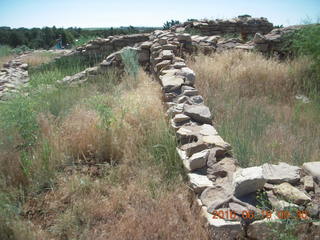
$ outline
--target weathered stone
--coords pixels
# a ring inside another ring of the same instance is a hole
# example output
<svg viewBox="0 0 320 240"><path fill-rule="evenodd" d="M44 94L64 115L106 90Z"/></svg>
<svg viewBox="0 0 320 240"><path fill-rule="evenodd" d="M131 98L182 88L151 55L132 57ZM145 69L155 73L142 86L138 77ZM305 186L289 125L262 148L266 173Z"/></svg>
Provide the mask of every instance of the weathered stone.
<svg viewBox="0 0 320 240"><path fill-rule="evenodd" d="M207 159L209 152L209 150L203 150L205 151L198 152L194 154L190 157L188 161L189 161L190 170L193 171L193 170L201 168L206 166Z"/></svg>
<svg viewBox="0 0 320 240"><path fill-rule="evenodd" d="M160 52L160 58L162 58L164 60L169 60L173 59L174 56L171 50L164 50Z"/></svg>
<svg viewBox="0 0 320 240"><path fill-rule="evenodd" d="M266 42L266 38L261 34L260 33L256 33L253 39L253 42L257 44L262 44Z"/></svg>
<svg viewBox="0 0 320 240"><path fill-rule="evenodd" d="M296 188L291 185L292 184L287 183L283 183L274 187L273 192L277 195L278 195L282 197L286 200L290 202L292 202L296 204L303 204L307 203L311 201L310 197Z"/></svg>
<svg viewBox="0 0 320 240"><path fill-rule="evenodd" d="M184 113L196 121L197 121L200 123L211 123L212 119L212 116L210 111L209 108L203 105L191 105L185 104L184 109Z"/></svg>
<svg viewBox="0 0 320 240"><path fill-rule="evenodd" d="M202 139L205 143L210 144L216 147L220 147L226 149L226 150L230 150L231 149L231 145L223 140L219 135L212 135L208 136L204 136Z"/></svg>
<svg viewBox="0 0 320 240"><path fill-rule="evenodd" d="M251 168L246 168L237 170L234 174L233 177L233 185L235 189L235 196L240 197L245 195L256 191L263 188L263 187L266 182L266 181L263 176L263 174L262 167L249 167Z"/></svg>
<svg viewBox="0 0 320 240"><path fill-rule="evenodd" d="M203 150L208 149L208 147L205 143L201 141L196 141L198 142L194 142L182 145L180 148L181 150L185 151L188 157L189 157L195 153L199 152Z"/></svg>
<svg viewBox="0 0 320 240"><path fill-rule="evenodd" d="M294 183L299 181L301 168L294 166L292 166L286 163L282 162L281 161L278 165L274 165L267 163L263 164L262 169L263 167L263 175L265 179L266 179L268 183L277 184L281 183L286 182Z"/></svg>
<svg viewBox="0 0 320 240"><path fill-rule="evenodd" d="M167 114L172 116L176 116L175 115L183 112L183 104L175 104L175 105L171 107L167 110Z"/></svg>
<svg viewBox="0 0 320 240"><path fill-rule="evenodd" d="M150 49L153 43L151 41L147 41L145 42L144 42L140 45L141 49Z"/></svg>
<svg viewBox="0 0 320 240"><path fill-rule="evenodd" d="M213 185L212 181L209 180L206 175L202 175L197 173L189 173L187 174L188 176L191 188L196 192L194 193L200 193L205 189L209 187L212 187Z"/></svg>
<svg viewBox="0 0 320 240"><path fill-rule="evenodd" d="M204 136L216 135L218 134L215 128L211 125L207 124L204 124L200 126L200 130L199 133Z"/></svg>
<svg viewBox="0 0 320 240"><path fill-rule="evenodd" d="M268 199L271 204L272 207L277 210L283 210L289 208L299 208L299 206L295 204L286 202L287 201L282 200L277 198L272 191L267 191L267 195Z"/></svg>
<svg viewBox="0 0 320 240"><path fill-rule="evenodd" d="M229 221L222 219L216 219L212 214L207 212L209 211L207 209L204 205L201 210L201 214L207 219L209 229L211 229L213 236L214 234L214 239L222 239L229 240L238 239L239 236L240 238L241 232L241 225L239 221Z"/></svg>
<svg viewBox="0 0 320 240"><path fill-rule="evenodd" d="M308 175L303 178L304 188L307 191L314 191L314 184L313 177Z"/></svg>
<svg viewBox="0 0 320 240"><path fill-rule="evenodd" d="M317 182L320 183L320 162L307 162L303 164L303 168L309 173L310 173Z"/></svg>
<svg viewBox="0 0 320 240"><path fill-rule="evenodd" d="M195 141L199 140L198 139L200 128L199 126L183 126L176 132L177 136L182 144L189 143Z"/></svg>
<svg viewBox="0 0 320 240"><path fill-rule="evenodd" d="M319 216L319 204L317 204L312 202L308 204L305 210L306 210L307 214L311 217L314 218L318 218Z"/></svg>
<svg viewBox="0 0 320 240"><path fill-rule="evenodd" d="M183 34L177 34L177 37L179 41L187 41L191 42L191 35L186 33L181 33Z"/></svg>
<svg viewBox="0 0 320 240"><path fill-rule="evenodd" d="M180 69L186 67L186 64L183 62L175 62L172 66L177 69Z"/></svg>
<svg viewBox="0 0 320 240"><path fill-rule="evenodd" d="M177 103L185 103L189 98L186 96L182 96L178 98Z"/></svg>
<svg viewBox="0 0 320 240"><path fill-rule="evenodd" d="M237 160L230 158L226 157L228 158L223 158L222 160L218 162L213 164L211 163L208 164L208 171L207 169L209 179L214 180L216 180L216 178L221 178L230 177L230 179L232 178L233 174L237 169L238 165ZM216 152L220 150L218 149L216 149Z"/></svg>
<svg viewBox="0 0 320 240"><path fill-rule="evenodd" d="M170 65L171 63L171 61L169 60L165 60L163 61L162 61L156 64L155 67L157 72L158 72L162 69Z"/></svg>
<svg viewBox="0 0 320 240"><path fill-rule="evenodd" d="M173 119L174 122L177 123L178 123L190 120L190 117L187 116L183 114L176 114Z"/></svg>
<svg viewBox="0 0 320 240"><path fill-rule="evenodd" d="M208 207L215 205L211 210L214 210L221 207L220 203L224 204L224 202L231 198L233 194L233 190L231 186L227 186L215 185L215 186L205 189L200 196L200 200L202 201L202 204Z"/></svg>
<svg viewBox="0 0 320 240"><path fill-rule="evenodd" d="M192 105L197 104L203 104L204 101L203 100L202 96L198 95L199 96L193 96L188 99L188 104Z"/></svg>
<svg viewBox="0 0 320 240"><path fill-rule="evenodd" d="M188 96L194 96L198 95L198 90L194 89L192 90L184 90L182 93L183 95Z"/></svg>
<svg viewBox="0 0 320 240"><path fill-rule="evenodd" d="M175 90L179 88L180 88L184 81L183 79L175 76L165 75L160 77L161 83L165 92L170 92Z"/></svg>
<svg viewBox="0 0 320 240"><path fill-rule="evenodd" d="M194 85L195 81L195 75L194 71L187 67L183 67L183 69L182 67L178 73L177 71L177 75L182 76L185 78L185 84L192 85Z"/></svg>

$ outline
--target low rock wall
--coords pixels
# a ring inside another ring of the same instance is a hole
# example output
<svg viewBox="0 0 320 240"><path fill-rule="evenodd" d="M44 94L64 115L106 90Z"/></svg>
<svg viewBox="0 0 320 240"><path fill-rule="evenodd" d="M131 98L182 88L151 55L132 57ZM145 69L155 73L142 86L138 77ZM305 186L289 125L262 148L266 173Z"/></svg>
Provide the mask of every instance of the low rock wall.
<svg viewBox="0 0 320 240"><path fill-rule="evenodd" d="M269 22L266 18L239 17L227 20L222 20L218 19L214 20L189 21L185 22L185 23L173 26L171 30L176 32L187 31L192 31L197 32L202 34L200 35L209 35L209 36L213 35L236 34L241 34L245 35L250 34L254 34L258 32L265 34L269 32L273 29L273 24Z"/></svg>

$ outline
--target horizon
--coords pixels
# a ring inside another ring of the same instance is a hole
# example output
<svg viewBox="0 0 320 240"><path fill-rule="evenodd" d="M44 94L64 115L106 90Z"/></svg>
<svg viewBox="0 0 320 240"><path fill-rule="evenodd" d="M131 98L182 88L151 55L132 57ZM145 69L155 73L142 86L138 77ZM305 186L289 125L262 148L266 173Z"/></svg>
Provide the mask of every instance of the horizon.
<svg viewBox="0 0 320 240"><path fill-rule="evenodd" d="M58 28L78 27L83 28L114 28L130 26L139 27L162 27L162 24L173 19L183 22L189 19L229 19L244 14L248 14L254 17L266 17L272 24L287 26L301 24L306 21L311 22L316 22L320 15L320 3L316 0L288 0L278 1L272 0L267 2L260 0L241 2L235 0L225 1L216 1L200 0L196 2L183 2L179 0L174 2L165 0L160 3L154 3L150 4L145 0L133 3L128 0L123 0L108 2L101 0L96 0L89 3L83 0L67 0L69 1L58 0L44 3L39 0L25 0L21 1L13 0L2 0L0 12L0 26L6 26L12 28L38 28L55 26Z"/></svg>

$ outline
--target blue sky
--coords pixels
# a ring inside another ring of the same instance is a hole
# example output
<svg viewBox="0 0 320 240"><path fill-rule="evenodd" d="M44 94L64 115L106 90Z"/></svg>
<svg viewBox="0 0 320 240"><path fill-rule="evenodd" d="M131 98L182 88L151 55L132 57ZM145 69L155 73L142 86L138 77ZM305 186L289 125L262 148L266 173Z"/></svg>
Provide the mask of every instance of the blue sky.
<svg viewBox="0 0 320 240"><path fill-rule="evenodd" d="M205 18L211 19L220 18L229 18L237 16L241 14L249 14L255 17L265 16L272 22L277 25L288 25L301 24L307 17L315 20L320 17L320 0L228 0L194 0L190 1L186 0L162 0L158 1L146 0L137 1L123 0L112 1L104 0L0 0L0 26L21 27L41 27L46 26L69 27L73 26L82 27L109 27L126 26L130 25L137 26L162 26L165 21L173 19L184 21L188 18L194 18L198 19Z"/></svg>

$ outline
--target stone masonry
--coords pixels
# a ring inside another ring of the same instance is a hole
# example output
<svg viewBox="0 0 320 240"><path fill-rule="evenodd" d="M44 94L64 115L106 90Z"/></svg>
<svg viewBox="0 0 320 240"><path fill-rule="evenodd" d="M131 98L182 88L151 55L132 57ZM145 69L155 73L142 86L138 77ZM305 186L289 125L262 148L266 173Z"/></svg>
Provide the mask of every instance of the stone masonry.
<svg viewBox="0 0 320 240"><path fill-rule="evenodd" d="M214 114L205 104L203 98L195 87L196 79L196 73L185 64L185 54L194 53L194 45L202 42L215 47L219 41L215 38L196 38L186 33L155 30L147 39L125 47L120 50L109 55L99 65L74 75L65 78L60 82L76 84L90 80L91 76L97 75L110 67L123 67L121 52L128 50L135 51L139 59L139 63L147 69L162 86L165 103L170 124L175 131L179 143L177 151L188 175L190 186L197 198L197 202L205 219L214 236L218 239L234 239L240 237L246 237L250 239L275 239L269 223L273 222L273 229L282 228L284 223L278 220L284 217L280 213L289 209L297 213L296 217L301 217L298 213L303 213L303 219L316 220L316 221L302 221L295 230L296 236L300 239L315 239L320 236L319 212L320 188L320 162L309 162L299 166L293 166L286 163L271 164L267 163L260 166L241 168L233 155L231 145L223 139L213 125ZM264 191L264 200L270 211L266 214L267 209L257 207L259 203L259 191ZM101 44L100 48L83 47L76 51L83 51L105 52L106 48ZM26 71L26 65L13 63L12 67L16 64L19 69Z"/></svg>

